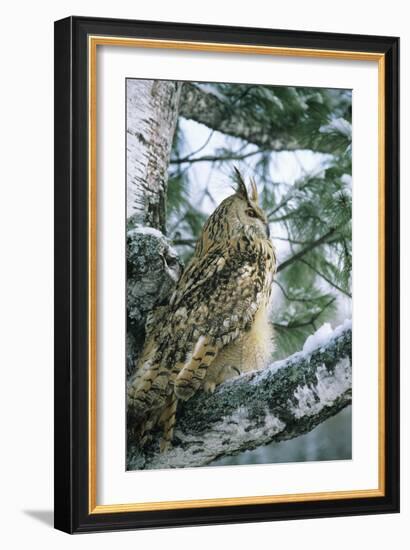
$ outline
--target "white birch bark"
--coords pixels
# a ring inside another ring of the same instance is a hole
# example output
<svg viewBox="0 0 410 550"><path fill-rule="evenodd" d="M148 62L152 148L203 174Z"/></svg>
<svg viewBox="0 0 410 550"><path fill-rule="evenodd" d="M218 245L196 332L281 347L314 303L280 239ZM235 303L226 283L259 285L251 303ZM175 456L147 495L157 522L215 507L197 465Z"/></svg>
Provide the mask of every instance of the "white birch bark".
<svg viewBox="0 0 410 550"><path fill-rule="evenodd" d="M173 81L164 81L127 79L127 216L128 220L132 219L133 225L140 224L158 229L165 233L165 207L168 164L178 113L181 83Z"/></svg>

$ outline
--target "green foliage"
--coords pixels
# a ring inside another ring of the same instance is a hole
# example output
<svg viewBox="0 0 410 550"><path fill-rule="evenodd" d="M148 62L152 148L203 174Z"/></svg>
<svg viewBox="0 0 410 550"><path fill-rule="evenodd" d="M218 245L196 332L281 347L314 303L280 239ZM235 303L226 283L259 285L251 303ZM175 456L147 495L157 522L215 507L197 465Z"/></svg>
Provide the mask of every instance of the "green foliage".
<svg viewBox="0 0 410 550"><path fill-rule="evenodd" d="M236 164L258 182L261 204L269 216L273 241L281 245L272 320L276 330L276 358L281 358L300 349L306 337L328 320L336 324L339 300L350 300L352 256L351 233L352 200L351 193L351 91L337 90L233 84L212 84L212 92L224 103L226 116L240 116L240 124L249 124L249 128L271 132L284 146L284 151L310 151L317 156L319 168L311 172L303 171L296 182L271 176L281 153L260 147L257 135L246 140L231 133L227 135L223 146L210 148L215 127L210 132L207 142L199 150L186 154L189 143L179 124L176 131L170 163L167 212L168 234L186 262L192 253L195 242L208 215L201 206L201 200L192 200L195 190L191 171L198 161L207 164L209 173L216 169L228 175ZM207 183L199 192L204 199L211 197ZM301 162L297 152L292 152L291 163Z"/></svg>

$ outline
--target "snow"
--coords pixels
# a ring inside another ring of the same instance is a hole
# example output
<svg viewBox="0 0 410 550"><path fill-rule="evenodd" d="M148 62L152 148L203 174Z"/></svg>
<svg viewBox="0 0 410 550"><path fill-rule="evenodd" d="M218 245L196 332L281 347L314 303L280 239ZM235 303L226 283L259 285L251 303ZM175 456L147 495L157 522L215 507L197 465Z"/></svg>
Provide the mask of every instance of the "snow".
<svg viewBox="0 0 410 550"><path fill-rule="evenodd" d="M333 334L333 331L331 327L330 323L324 323L316 332L308 337L305 342L302 350L305 354L309 354L313 352L316 348L321 347L327 343L329 339Z"/></svg>
<svg viewBox="0 0 410 550"><path fill-rule="evenodd" d="M309 361L311 354L320 348L323 348L330 344L331 340L339 338L344 332L352 329L352 323L350 319L346 319L345 321L334 329L332 329L330 324L326 323L313 334L309 336L306 340L302 350L294 353L286 358L276 361L268 366L266 369L257 372L257 375L248 382L251 384L258 384L262 376L270 376L282 368L288 366L292 363L296 363L304 359Z"/></svg>
<svg viewBox="0 0 410 550"><path fill-rule="evenodd" d="M194 83L195 87L208 94L210 94L216 97L220 100L222 101L226 101L226 97L215 85L206 83Z"/></svg>
<svg viewBox="0 0 410 550"><path fill-rule="evenodd" d="M294 393L294 397L296 401L295 406L290 399L288 404L295 418L301 418L305 416L312 416L318 414L324 407L332 405L337 398L342 396L347 391L351 388L352 378L350 358L344 356L337 364L333 373L329 372L324 364L319 367L316 373L317 384L313 385L298 386Z"/></svg>
<svg viewBox="0 0 410 550"><path fill-rule="evenodd" d="M132 231L135 233L143 235L150 235L159 238L164 238L164 236L161 231L158 230L154 228L145 226L137 225Z"/></svg>
<svg viewBox="0 0 410 550"><path fill-rule="evenodd" d="M352 176L349 174L343 174L341 178L341 181L345 186L346 187L351 189L352 187Z"/></svg>
<svg viewBox="0 0 410 550"><path fill-rule="evenodd" d="M335 118L327 124L320 127L319 130L322 133L332 133L336 132L346 136L346 137L351 138L352 132L352 128L350 123L343 118Z"/></svg>
<svg viewBox="0 0 410 550"><path fill-rule="evenodd" d="M163 244L167 246L167 251L168 255L172 256L179 259L179 255L175 248L170 244L168 239L160 230L147 226L137 225L127 233L131 236L134 235L138 235L151 236L161 240ZM179 277L179 273L177 277Z"/></svg>
<svg viewBox="0 0 410 550"><path fill-rule="evenodd" d="M333 332L333 338L338 338L341 334L347 330L351 330L352 328L352 320L350 319L345 319L345 321L340 325L335 328Z"/></svg>
<svg viewBox="0 0 410 550"><path fill-rule="evenodd" d="M309 355L318 348L322 348L328 344L330 340L338 337L345 331L351 328L352 324L350 319L346 319L344 322L333 330L331 327L330 323L325 323L313 334L308 337L305 342L302 351L303 355Z"/></svg>

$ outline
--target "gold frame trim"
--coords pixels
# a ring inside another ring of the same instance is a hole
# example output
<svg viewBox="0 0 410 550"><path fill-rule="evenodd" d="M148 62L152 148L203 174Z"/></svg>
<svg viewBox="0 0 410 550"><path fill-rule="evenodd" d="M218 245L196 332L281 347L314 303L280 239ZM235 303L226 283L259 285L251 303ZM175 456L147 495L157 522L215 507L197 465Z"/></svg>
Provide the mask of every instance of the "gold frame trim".
<svg viewBox="0 0 410 550"><path fill-rule="evenodd" d="M89 225L88 230L89 258L89 291L88 295L89 303L88 325L89 347L88 361L89 397L88 453L89 461L88 474L89 481L88 488L89 514L168 510L224 506L234 506L258 504L315 501L324 500L381 497L385 495L385 234L384 230L385 214L385 55L381 53L341 51L216 43L114 37L89 35L88 40L88 116L89 138L88 149L89 153L88 172ZM97 400L96 391L97 360L96 345L96 262L96 191L97 187L96 130L96 98L97 94L96 73L97 45L148 48L233 53L240 53L295 57L327 58L345 60L378 61L378 143L379 165L378 175L379 253L378 270L379 280L378 295L379 299L378 344L379 357L378 374L379 389L378 398L378 433L379 437L378 456L378 489L259 496L133 503L129 504L97 505L97 478L96 433Z"/></svg>

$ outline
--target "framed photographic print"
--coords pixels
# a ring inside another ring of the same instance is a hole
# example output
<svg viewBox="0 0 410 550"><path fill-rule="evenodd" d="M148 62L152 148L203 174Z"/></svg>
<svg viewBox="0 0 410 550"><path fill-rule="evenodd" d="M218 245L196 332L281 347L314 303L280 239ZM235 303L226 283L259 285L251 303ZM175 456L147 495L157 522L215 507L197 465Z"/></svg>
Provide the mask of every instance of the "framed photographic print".
<svg viewBox="0 0 410 550"><path fill-rule="evenodd" d="M399 253L398 38L72 17L55 23L55 527L68 533L397 512L399 508Z"/></svg>

